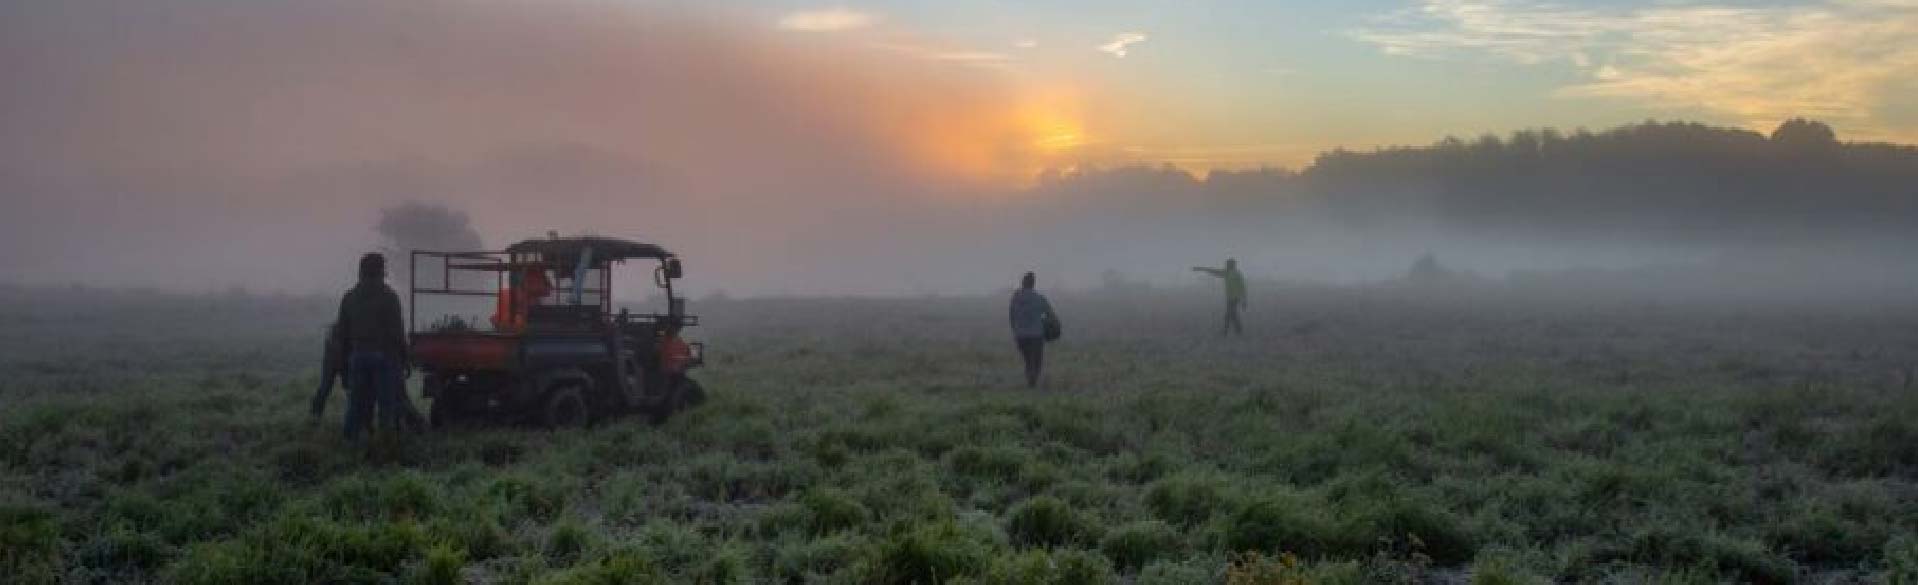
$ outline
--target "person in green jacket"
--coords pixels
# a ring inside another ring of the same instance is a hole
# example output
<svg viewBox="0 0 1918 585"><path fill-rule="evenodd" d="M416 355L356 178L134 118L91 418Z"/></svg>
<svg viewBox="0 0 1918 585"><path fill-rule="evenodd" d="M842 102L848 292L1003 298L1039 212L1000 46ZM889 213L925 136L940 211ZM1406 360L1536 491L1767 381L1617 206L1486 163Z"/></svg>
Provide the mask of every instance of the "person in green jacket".
<svg viewBox="0 0 1918 585"><path fill-rule="evenodd" d="M1226 307L1221 335L1243 335L1243 328L1239 313L1246 307L1246 287L1243 275L1238 270L1235 259L1228 258L1223 268L1193 267L1192 270L1220 278L1224 281L1226 297Z"/></svg>
<svg viewBox="0 0 1918 585"><path fill-rule="evenodd" d="M373 426L375 414L391 428L424 429L425 421L413 407L406 393L405 379L410 373L405 321L398 295L384 282L387 275L384 255L369 252L359 260L359 282L343 296L335 323L336 331L346 363L348 397L344 433L349 441L358 443L366 430Z"/></svg>

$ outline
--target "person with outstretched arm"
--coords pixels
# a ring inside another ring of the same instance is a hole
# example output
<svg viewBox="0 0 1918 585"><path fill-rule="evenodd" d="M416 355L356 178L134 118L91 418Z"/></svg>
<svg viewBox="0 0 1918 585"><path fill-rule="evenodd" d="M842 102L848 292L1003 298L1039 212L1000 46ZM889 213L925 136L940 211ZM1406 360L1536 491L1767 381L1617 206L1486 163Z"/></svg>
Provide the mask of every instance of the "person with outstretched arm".
<svg viewBox="0 0 1918 585"><path fill-rule="evenodd" d="M1020 288L1012 295L1009 306L1009 319L1017 347L1023 360L1025 377L1029 388L1036 388L1043 365L1044 346L1049 340L1056 338L1060 320L1045 296L1035 290L1036 278L1031 271L1023 275Z"/></svg>
<svg viewBox="0 0 1918 585"><path fill-rule="evenodd" d="M406 425L416 429L423 428L424 422L405 397L405 377L410 373L404 321L398 295L385 283L386 271L384 255L369 252L360 259L358 269L359 282L343 296L336 323L347 365L348 405L343 432L349 441L359 442L363 434L372 424L377 402L378 414L391 426Z"/></svg>
<svg viewBox="0 0 1918 585"><path fill-rule="evenodd" d="M1246 306L1246 287L1243 275L1237 268L1235 259L1228 258L1223 268L1193 267L1192 269L1224 280L1226 299L1226 305L1221 335L1243 335L1243 326L1239 314Z"/></svg>

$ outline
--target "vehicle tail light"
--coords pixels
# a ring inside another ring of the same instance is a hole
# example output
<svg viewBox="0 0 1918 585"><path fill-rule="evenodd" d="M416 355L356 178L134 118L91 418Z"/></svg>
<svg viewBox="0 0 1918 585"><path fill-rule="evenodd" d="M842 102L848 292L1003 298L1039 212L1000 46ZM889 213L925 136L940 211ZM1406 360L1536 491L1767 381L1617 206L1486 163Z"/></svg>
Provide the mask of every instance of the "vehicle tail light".
<svg viewBox="0 0 1918 585"><path fill-rule="evenodd" d="M665 371L676 373L683 372L694 362L694 355L691 346L676 336L668 336L661 341L660 348L661 353L660 357L662 366Z"/></svg>

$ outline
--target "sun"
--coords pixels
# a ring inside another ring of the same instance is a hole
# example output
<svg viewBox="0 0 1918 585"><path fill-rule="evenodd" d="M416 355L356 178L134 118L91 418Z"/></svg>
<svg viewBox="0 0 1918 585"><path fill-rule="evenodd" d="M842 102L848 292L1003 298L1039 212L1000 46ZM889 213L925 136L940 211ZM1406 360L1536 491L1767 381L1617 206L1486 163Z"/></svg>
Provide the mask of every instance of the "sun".
<svg viewBox="0 0 1918 585"><path fill-rule="evenodd" d="M1028 125L1029 131L1033 138L1030 143L1033 150L1042 155L1053 156L1069 153L1084 144L1084 131L1082 125L1075 119L1054 113L1042 112L1032 117Z"/></svg>
<svg viewBox="0 0 1918 585"><path fill-rule="evenodd" d="M1075 102L1062 92L1033 92L1020 99L1003 101L974 108L941 112L937 115L916 117L900 128L905 131L903 144L917 164L948 179L1010 185L1024 185L1034 181L1045 169L1070 164L1075 156L1090 143L1084 120Z"/></svg>

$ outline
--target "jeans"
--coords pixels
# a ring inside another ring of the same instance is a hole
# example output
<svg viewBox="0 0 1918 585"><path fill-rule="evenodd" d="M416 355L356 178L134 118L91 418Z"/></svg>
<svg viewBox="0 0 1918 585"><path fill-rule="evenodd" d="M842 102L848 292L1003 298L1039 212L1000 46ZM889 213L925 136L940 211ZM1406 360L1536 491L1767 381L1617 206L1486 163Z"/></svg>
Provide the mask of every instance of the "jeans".
<svg viewBox="0 0 1918 585"><path fill-rule="evenodd" d="M351 353L348 362L348 401L344 429L345 438L356 442L372 423L377 403L378 415L391 427L407 414L417 417L405 399L405 389L399 363L385 353L365 351Z"/></svg>
<svg viewBox="0 0 1918 585"><path fill-rule="evenodd" d="M1019 337L1014 339L1023 360L1025 377L1029 388L1036 387L1042 369L1045 341L1043 337Z"/></svg>

